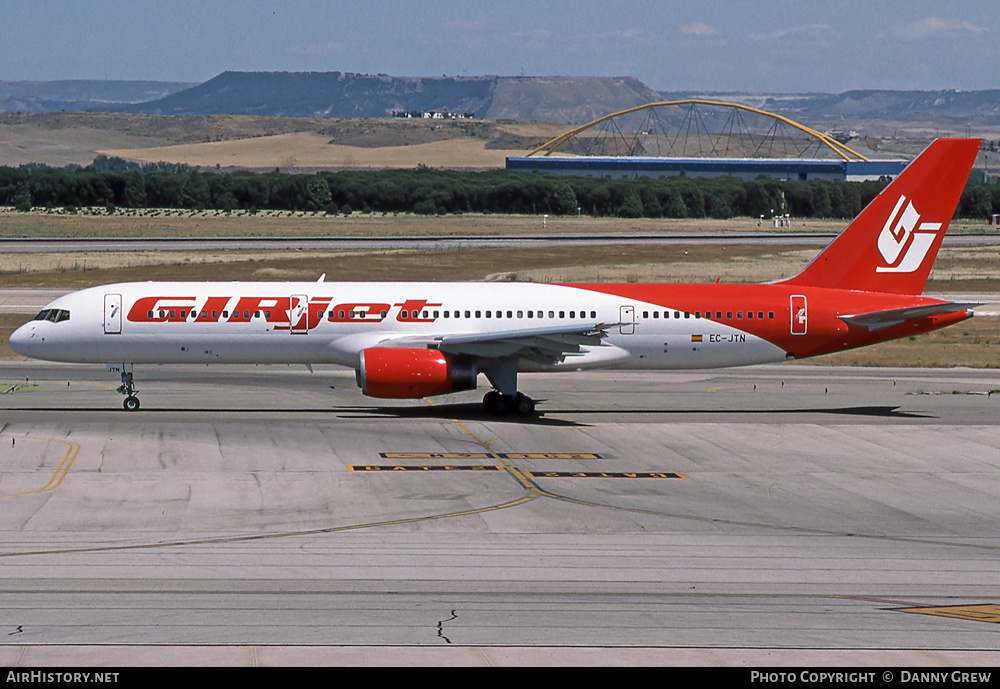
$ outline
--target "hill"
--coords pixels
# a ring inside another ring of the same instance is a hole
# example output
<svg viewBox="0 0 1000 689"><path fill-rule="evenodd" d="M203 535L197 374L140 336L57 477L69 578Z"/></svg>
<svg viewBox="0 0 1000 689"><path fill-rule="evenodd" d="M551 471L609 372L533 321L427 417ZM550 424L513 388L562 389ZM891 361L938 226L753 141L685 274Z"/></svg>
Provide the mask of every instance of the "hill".
<svg viewBox="0 0 1000 689"><path fill-rule="evenodd" d="M158 99L190 87L194 84L179 82L144 81L69 80L52 81L14 81L0 82L0 112L38 113L64 111L77 111L98 109L107 110L129 104Z"/></svg>
<svg viewBox="0 0 1000 689"><path fill-rule="evenodd" d="M166 115L229 114L321 118L386 117L397 111L447 111L472 114L479 118L532 120L582 124L604 114L655 100L658 94L632 77L401 77L334 72L298 73L264 73L226 72L204 83L157 100L123 107L124 112Z"/></svg>
<svg viewBox="0 0 1000 689"><path fill-rule="evenodd" d="M859 135L885 137L932 137L940 135L963 135L968 133L989 138L1000 136L1000 89L970 91L943 90L939 91L857 90L840 93L777 94L692 91L659 93L663 100L698 98L733 102L784 115L820 130L854 130Z"/></svg>

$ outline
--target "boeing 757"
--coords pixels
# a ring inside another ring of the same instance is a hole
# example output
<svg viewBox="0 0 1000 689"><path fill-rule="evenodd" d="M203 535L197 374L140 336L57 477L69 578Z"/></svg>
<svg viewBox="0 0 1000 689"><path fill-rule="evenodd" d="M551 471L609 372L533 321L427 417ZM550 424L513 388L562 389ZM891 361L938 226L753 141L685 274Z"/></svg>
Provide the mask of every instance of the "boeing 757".
<svg viewBox="0 0 1000 689"><path fill-rule="evenodd" d="M971 318L973 305L920 296L982 142L976 139L938 139L913 161L799 275L767 284L581 284L377 282L137 282L92 287L56 299L10 337L10 348L24 356L52 361L105 364L121 376L125 410L139 409L132 367L136 364L262 363L337 364L354 369L362 393L376 398L420 398L475 389L482 373L492 387L482 400L491 414L533 414L535 401L517 391L519 373L592 369L690 369L738 366L811 357L932 331Z"/></svg>

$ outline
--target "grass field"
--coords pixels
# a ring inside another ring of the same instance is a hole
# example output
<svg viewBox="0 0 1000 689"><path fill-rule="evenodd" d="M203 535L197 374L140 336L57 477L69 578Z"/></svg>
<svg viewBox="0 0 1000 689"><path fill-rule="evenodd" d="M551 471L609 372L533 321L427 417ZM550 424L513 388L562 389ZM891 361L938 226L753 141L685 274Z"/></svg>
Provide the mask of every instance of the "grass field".
<svg viewBox="0 0 1000 689"><path fill-rule="evenodd" d="M181 116L132 115L117 113L51 113L32 115L0 112L0 164L13 166L36 162L58 167L69 164L89 165L99 153L140 162L174 162L208 168L301 171L324 169L408 168L420 165L453 169L481 169L502 168L508 155L518 156L567 130L567 125L496 120L438 120L383 118L351 118L343 119L241 116L235 115Z"/></svg>
<svg viewBox="0 0 1000 689"><path fill-rule="evenodd" d="M21 238L156 237L223 237L410 236L483 236L587 234L620 235L647 234L744 234L758 232L756 218L713 219L630 219L582 216L546 216L534 215L462 214L438 216L408 214L354 213L350 216L284 211L261 211L252 215L248 212L198 211L171 209L119 210L109 215L103 208L81 209L75 215L59 209L36 209L27 213L19 213L8 207L0 207L0 237ZM763 228L770 233L807 234L834 234L846 227L846 220L796 220L790 228ZM954 231L979 233L991 231L987 223L963 223L954 225Z"/></svg>

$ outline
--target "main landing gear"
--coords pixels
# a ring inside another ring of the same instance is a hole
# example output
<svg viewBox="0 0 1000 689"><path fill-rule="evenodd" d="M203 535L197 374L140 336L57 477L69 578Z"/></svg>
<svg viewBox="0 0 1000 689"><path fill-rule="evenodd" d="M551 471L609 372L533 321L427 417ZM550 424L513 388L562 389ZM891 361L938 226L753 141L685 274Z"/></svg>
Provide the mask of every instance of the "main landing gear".
<svg viewBox="0 0 1000 689"><path fill-rule="evenodd" d="M136 391L133 380L133 373L130 371L123 371L121 374L122 385L117 388L117 392L126 396L123 405L124 409L128 411L135 411L139 409L140 405L139 399L135 394Z"/></svg>
<svg viewBox="0 0 1000 689"><path fill-rule="evenodd" d="M487 411L493 415L502 416L514 413L520 416L529 416L533 414L535 410L535 404L533 400L519 392L512 396L503 394L496 390L492 390L484 396L483 403Z"/></svg>
<svg viewBox="0 0 1000 689"><path fill-rule="evenodd" d="M493 362L483 371L495 389L489 392L484 396L483 403L486 410L491 414L498 416L504 416L512 413L522 416L529 416L535 413L535 402L530 398L517 391L517 364L516 359L501 359Z"/></svg>

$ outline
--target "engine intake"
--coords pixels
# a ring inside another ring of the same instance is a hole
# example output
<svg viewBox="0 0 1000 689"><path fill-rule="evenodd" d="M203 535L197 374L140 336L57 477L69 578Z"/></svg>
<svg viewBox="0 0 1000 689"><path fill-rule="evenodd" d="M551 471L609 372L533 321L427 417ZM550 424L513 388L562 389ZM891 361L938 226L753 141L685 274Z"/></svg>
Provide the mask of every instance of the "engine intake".
<svg viewBox="0 0 1000 689"><path fill-rule="evenodd" d="M472 362L436 350L408 348L376 347L361 351L360 366L356 373L358 383L364 395L373 397L411 399L474 389L477 384L478 371Z"/></svg>

